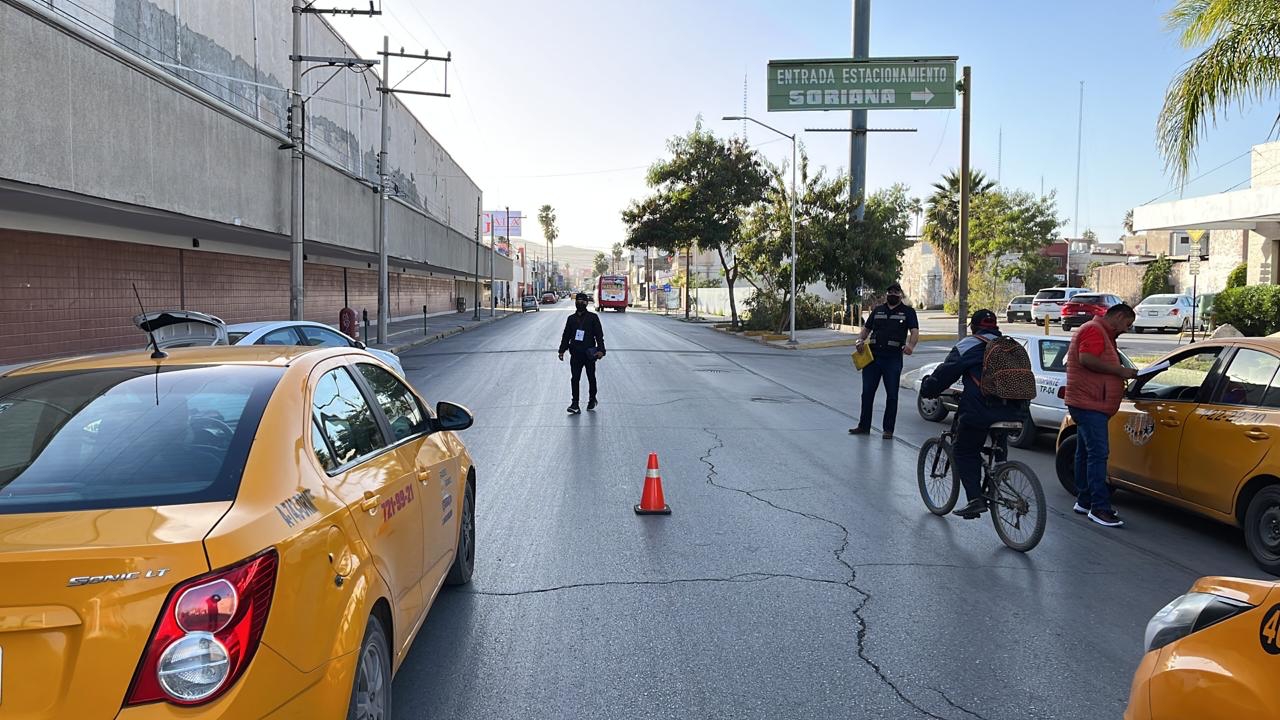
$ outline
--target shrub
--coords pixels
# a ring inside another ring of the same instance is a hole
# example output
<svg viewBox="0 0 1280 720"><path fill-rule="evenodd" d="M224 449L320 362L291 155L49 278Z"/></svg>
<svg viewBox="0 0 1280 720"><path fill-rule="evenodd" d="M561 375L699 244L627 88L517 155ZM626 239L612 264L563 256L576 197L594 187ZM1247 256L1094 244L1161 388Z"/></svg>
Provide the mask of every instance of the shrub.
<svg viewBox="0 0 1280 720"><path fill-rule="evenodd" d="M1215 324L1230 324L1247 336L1264 336L1280 331L1280 285L1256 285L1241 287L1233 287L1222 292L1215 297L1213 313Z"/></svg>
<svg viewBox="0 0 1280 720"><path fill-rule="evenodd" d="M789 304L781 293L771 292L757 292L744 303L746 317L745 326L747 330L784 331L789 323ZM833 311L837 309L836 305L822 301L818 296L808 293L802 292L797 295L796 310L796 329L807 329L825 326L831 319Z"/></svg>
<svg viewBox="0 0 1280 720"><path fill-rule="evenodd" d="M959 310L959 301L955 298L949 298L944 301L943 307L944 313L951 315L957 314Z"/></svg>
<svg viewBox="0 0 1280 720"><path fill-rule="evenodd" d="M1241 263L1234 268L1229 274L1226 283L1226 288L1229 289L1243 287L1247 286L1247 272L1248 268L1247 263Z"/></svg>
<svg viewBox="0 0 1280 720"><path fill-rule="evenodd" d="M1142 292L1143 298L1158 294L1167 294L1173 292L1173 287L1169 279L1172 268L1172 262L1163 253L1159 258L1148 265L1142 279Z"/></svg>

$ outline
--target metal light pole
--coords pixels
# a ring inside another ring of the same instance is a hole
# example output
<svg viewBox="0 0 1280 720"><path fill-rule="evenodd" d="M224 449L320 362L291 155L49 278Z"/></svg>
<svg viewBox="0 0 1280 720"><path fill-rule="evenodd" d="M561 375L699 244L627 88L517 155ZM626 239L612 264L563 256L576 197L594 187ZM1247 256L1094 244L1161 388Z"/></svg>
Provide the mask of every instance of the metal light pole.
<svg viewBox="0 0 1280 720"><path fill-rule="evenodd" d="M753 118L745 116L727 116L721 119L728 121L749 121L791 140L792 146L791 189L790 212L791 236L790 281L789 334L788 345L797 345L796 332L796 267L797 263L796 228L796 206L798 197L796 191L796 179L797 135L785 133Z"/></svg>

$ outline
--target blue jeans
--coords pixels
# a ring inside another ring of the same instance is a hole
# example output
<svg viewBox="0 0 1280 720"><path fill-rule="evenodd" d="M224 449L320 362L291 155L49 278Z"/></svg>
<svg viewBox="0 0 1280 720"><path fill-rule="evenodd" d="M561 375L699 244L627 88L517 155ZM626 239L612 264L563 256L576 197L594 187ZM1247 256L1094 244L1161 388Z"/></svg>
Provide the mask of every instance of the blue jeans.
<svg viewBox="0 0 1280 720"><path fill-rule="evenodd" d="M895 428L899 389L899 385L903 364L903 355L901 351L881 350L874 353L874 361L862 369L862 397L861 414L858 427L864 429L870 429L874 408L874 400L878 386L883 383L886 393L886 405L883 428L885 433L893 433Z"/></svg>
<svg viewBox="0 0 1280 720"><path fill-rule="evenodd" d="M1110 490L1106 482L1109 451L1109 441L1108 430L1109 416L1098 411L1069 407L1069 412L1077 427L1077 440L1074 470L1078 505L1095 510L1110 510Z"/></svg>

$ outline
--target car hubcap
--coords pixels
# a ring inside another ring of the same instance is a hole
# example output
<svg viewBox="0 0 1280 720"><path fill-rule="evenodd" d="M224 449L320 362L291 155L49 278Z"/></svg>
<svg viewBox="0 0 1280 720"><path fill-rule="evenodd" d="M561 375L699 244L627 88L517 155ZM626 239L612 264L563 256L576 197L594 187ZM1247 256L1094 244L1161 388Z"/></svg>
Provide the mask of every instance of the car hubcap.
<svg viewBox="0 0 1280 720"><path fill-rule="evenodd" d="M1272 505L1263 512L1260 518L1260 537L1267 551L1274 554L1280 553L1280 505Z"/></svg>
<svg viewBox="0 0 1280 720"><path fill-rule="evenodd" d="M937 399L923 399L920 401L922 410L927 414L932 415L937 413L938 406L941 401Z"/></svg>
<svg viewBox="0 0 1280 720"><path fill-rule="evenodd" d="M386 698L387 687L386 687L381 645L373 644L366 648L362 656L359 674L356 701L357 710L356 717L360 720L385 720L387 707Z"/></svg>
<svg viewBox="0 0 1280 720"><path fill-rule="evenodd" d="M463 551L462 555L466 560L469 567L474 561L474 521L472 500L469 493L465 499L465 507L462 522L463 522L462 535Z"/></svg>

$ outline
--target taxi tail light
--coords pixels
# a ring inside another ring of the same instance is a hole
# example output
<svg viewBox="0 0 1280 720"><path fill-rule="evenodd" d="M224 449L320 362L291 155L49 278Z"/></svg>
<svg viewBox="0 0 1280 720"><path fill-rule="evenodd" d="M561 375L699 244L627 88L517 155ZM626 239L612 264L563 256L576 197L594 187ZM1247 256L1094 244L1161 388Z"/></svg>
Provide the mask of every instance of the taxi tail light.
<svg viewBox="0 0 1280 720"><path fill-rule="evenodd" d="M279 557L273 548L238 564L184 581L171 591L142 656L125 702L126 706L157 702L188 706L205 704L217 698L233 685L250 663L259 645L273 598Z"/></svg>
<svg viewBox="0 0 1280 720"><path fill-rule="evenodd" d="M1170 315L1174 316L1178 316L1179 314L1179 309L1177 308L1172 308L1170 311Z"/></svg>

